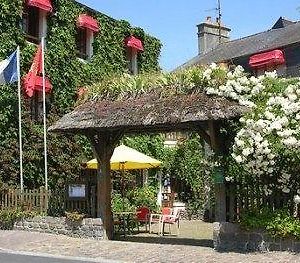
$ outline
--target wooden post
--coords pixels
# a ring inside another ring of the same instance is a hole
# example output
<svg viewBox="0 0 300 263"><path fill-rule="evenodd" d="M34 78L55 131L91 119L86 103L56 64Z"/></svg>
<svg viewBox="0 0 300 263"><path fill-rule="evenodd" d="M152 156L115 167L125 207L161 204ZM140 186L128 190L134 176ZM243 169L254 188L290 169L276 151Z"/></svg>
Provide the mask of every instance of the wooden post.
<svg viewBox="0 0 300 263"><path fill-rule="evenodd" d="M221 222L227 221L226 220L226 191L225 184L224 182L222 183L215 183L215 187L216 207L215 215L216 217L216 221ZM222 154L221 144L220 141L220 137L218 136L219 128L214 121L208 121L208 125L210 138L211 146L215 153L215 154L219 155Z"/></svg>
<svg viewBox="0 0 300 263"><path fill-rule="evenodd" d="M104 232L104 239L113 239L113 220L111 206L111 190L112 192L110 169L110 160L116 145L122 136L122 132L118 131L119 132L99 132L89 136L91 140L94 152L96 156L98 164L97 187L97 217L101 219L102 221Z"/></svg>
<svg viewBox="0 0 300 263"><path fill-rule="evenodd" d="M236 194L235 196L236 190L235 185L231 184L230 183L229 190L229 221L233 223L236 218Z"/></svg>

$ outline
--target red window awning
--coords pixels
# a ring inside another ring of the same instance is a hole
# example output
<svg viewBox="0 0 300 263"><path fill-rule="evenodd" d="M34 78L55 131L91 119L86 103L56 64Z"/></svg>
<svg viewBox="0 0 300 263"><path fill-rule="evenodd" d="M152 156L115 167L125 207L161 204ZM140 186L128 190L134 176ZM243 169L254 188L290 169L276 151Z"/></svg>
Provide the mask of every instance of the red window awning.
<svg viewBox="0 0 300 263"><path fill-rule="evenodd" d="M249 63L250 67L255 68L259 68L263 67L270 66L280 65L285 63L285 58L283 52L280 50L274 50L270 51L258 54L252 55L249 60Z"/></svg>
<svg viewBox="0 0 300 263"><path fill-rule="evenodd" d="M90 30L94 32L98 32L99 30L99 28L98 21L92 17L85 14L80 14L77 21L77 26L80 28L85 28Z"/></svg>
<svg viewBox="0 0 300 263"><path fill-rule="evenodd" d="M131 47L132 48L140 51L144 51L144 48L142 43L141 40L133 36L130 36L125 39L125 44L127 47Z"/></svg>
<svg viewBox="0 0 300 263"><path fill-rule="evenodd" d="M25 77L23 84L24 82L24 86L25 92L28 97L32 97L36 91L42 92L43 90L43 78L40 76L35 76L31 75L27 77ZM47 93L51 93L52 89L52 85L50 81L46 76L45 78L45 92Z"/></svg>
<svg viewBox="0 0 300 263"><path fill-rule="evenodd" d="M52 6L51 0L28 0L27 3L28 6L33 6L48 12L52 12L53 11L53 7Z"/></svg>
<svg viewBox="0 0 300 263"><path fill-rule="evenodd" d="M37 76L35 84L35 90L38 91L42 92L43 90L43 78L41 76ZM50 81L46 76L45 78L45 91L46 93L50 93L52 90L52 85Z"/></svg>

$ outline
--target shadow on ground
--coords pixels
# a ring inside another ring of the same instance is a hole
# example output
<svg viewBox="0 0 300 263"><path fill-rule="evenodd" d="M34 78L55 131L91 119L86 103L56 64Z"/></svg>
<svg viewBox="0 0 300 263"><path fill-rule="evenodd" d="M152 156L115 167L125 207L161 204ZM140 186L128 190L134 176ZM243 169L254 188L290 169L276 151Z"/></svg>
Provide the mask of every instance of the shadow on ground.
<svg viewBox="0 0 300 263"><path fill-rule="evenodd" d="M129 236L123 237L121 236L116 239L116 241L136 242L139 243L148 243L161 244L182 245L196 246L207 247L213 247L213 240L209 239L197 239L187 238L167 237L168 236L160 237L155 237L135 236Z"/></svg>
<svg viewBox="0 0 300 263"><path fill-rule="evenodd" d="M125 236L121 235L117 235L115 240L120 241L124 241L142 243L166 244L177 245L200 246L203 247L213 247L212 234L212 224L197 220L190 221L186 220L180 220L180 228L179 235L174 235L177 231L176 226L170 227L165 236L158 236L158 224L154 224L151 228L151 234L145 229L140 228L140 232L132 233Z"/></svg>

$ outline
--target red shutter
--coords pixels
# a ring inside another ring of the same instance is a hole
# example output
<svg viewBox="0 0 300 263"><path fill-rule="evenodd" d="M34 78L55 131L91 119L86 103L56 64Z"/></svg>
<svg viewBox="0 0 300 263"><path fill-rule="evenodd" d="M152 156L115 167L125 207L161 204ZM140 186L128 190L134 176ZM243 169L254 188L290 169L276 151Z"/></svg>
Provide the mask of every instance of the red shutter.
<svg viewBox="0 0 300 263"><path fill-rule="evenodd" d="M52 3L51 5L51 0L28 0L27 3L28 6L33 6L46 11L48 12L52 12L53 10Z"/></svg>
<svg viewBox="0 0 300 263"><path fill-rule="evenodd" d="M125 38L125 44L127 47L131 47L132 48L140 51L144 51L144 48L142 43L141 40L133 36L132 36Z"/></svg>
<svg viewBox="0 0 300 263"><path fill-rule="evenodd" d="M80 14L77 21L77 26L80 28L85 28L90 30L94 32L98 32L99 30L99 28L98 21L92 17L85 14Z"/></svg>
<svg viewBox="0 0 300 263"><path fill-rule="evenodd" d="M270 51L258 54L252 55L249 60L249 63L250 67L255 68L259 68L263 67L270 66L280 65L285 63L285 60L283 52L280 50L274 50Z"/></svg>

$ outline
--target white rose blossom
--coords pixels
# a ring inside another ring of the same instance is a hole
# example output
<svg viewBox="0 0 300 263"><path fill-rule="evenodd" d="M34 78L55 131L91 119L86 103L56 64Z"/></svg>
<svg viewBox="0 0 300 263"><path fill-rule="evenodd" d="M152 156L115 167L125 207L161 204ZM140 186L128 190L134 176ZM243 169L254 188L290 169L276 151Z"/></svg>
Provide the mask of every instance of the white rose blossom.
<svg viewBox="0 0 300 263"><path fill-rule="evenodd" d="M280 173L278 166L278 161L281 157L280 153L276 151L276 144L280 144L283 149L287 149L291 151L300 151L300 78L293 82L283 79L277 79L277 72L268 72L258 77L248 77L241 66L237 66L234 71L225 73L226 79L223 84L218 86L212 78L213 72L219 68L215 63L205 70L203 75L208 81L209 85L204 90L207 94L221 96L229 98L250 109L249 113L241 116L240 121L242 128L238 131L234 141L232 156L236 162L245 166L253 175L258 177L267 175L275 179ZM293 177L288 173L282 173L276 181L283 193L289 193L293 187L290 184ZM276 81L283 83L286 88L277 89L276 91L270 90L270 85L266 85L267 82L272 83ZM273 192L268 186L264 191L269 195ZM260 98L264 98L263 102Z"/></svg>

